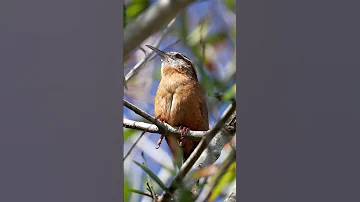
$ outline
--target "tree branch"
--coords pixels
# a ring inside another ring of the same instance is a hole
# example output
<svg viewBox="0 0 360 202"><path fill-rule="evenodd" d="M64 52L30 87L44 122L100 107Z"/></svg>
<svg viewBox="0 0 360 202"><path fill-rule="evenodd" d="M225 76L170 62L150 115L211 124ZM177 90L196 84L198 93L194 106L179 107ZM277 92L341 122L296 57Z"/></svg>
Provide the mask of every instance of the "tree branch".
<svg viewBox="0 0 360 202"><path fill-rule="evenodd" d="M124 119L123 123L123 127L128 128L144 131L152 133L156 133L160 134L165 133L168 135L173 135L177 137L181 137L181 132L177 127L173 127L166 123L161 123L165 129L166 130L161 131L156 125L142 122L139 122L127 119ZM187 139L192 140L201 140L202 137L208 133L210 132L208 131L189 131L183 136Z"/></svg>
<svg viewBox="0 0 360 202"><path fill-rule="evenodd" d="M130 148L126 154L123 159L124 162L125 160L128 156L129 156L131 152L135 147L137 143L138 143L145 133L145 131L142 132L142 133L135 142Z"/></svg>
<svg viewBox="0 0 360 202"><path fill-rule="evenodd" d="M123 47L124 47L123 51L125 56L129 54L133 49L140 45L140 43L153 34L158 30L160 30L162 26L168 23L181 11L196 0L159 0L150 7L150 8L137 18L135 22L127 26L124 32L124 43Z"/></svg>
<svg viewBox="0 0 360 202"><path fill-rule="evenodd" d="M209 198L216 185L217 185L222 176L223 176L231 165L233 163L236 161L236 151L234 150L232 150L228 158L230 159L224 164L226 165L222 166L218 172L221 172L213 177L215 177L215 179L212 179L212 183L207 187L207 191L205 197L206 198L202 201L204 202L208 201Z"/></svg>
<svg viewBox="0 0 360 202"><path fill-rule="evenodd" d="M229 193L224 201L225 202L235 202L236 200L236 184L235 184L232 189Z"/></svg>
<svg viewBox="0 0 360 202"><path fill-rule="evenodd" d="M138 62L129 72L125 77L125 82L128 82L133 76L137 74L137 73L150 59L154 52L155 51L151 50L148 52L142 49L145 53L145 57ZM170 30L170 29L175 22L176 18L176 17L170 21L166 28L162 33L161 35L154 44L153 46L156 48L158 47L162 40L163 40Z"/></svg>
<svg viewBox="0 0 360 202"><path fill-rule="evenodd" d="M152 123L156 125L161 131L165 129L164 124L160 121L154 117L142 110L137 107L129 102L125 100L123 100L123 102L124 106L135 112L137 114L141 116Z"/></svg>

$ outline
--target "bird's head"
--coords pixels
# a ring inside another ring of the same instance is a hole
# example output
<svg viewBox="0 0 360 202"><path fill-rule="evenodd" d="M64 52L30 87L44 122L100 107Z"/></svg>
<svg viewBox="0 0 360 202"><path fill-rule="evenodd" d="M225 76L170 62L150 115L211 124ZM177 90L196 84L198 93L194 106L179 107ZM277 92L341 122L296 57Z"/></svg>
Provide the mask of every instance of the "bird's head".
<svg viewBox="0 0 360 202"><path fill-rule="evenodd" d="M151 49L160 56L162 63L161 65L162 73L168 69L172 69L179 73L181 73L191 77L197 80L197 76L194 64L191 61L191 60L184 55L178 52L168 52L162 51L156 48L149 45L145 45Z"/></svg>

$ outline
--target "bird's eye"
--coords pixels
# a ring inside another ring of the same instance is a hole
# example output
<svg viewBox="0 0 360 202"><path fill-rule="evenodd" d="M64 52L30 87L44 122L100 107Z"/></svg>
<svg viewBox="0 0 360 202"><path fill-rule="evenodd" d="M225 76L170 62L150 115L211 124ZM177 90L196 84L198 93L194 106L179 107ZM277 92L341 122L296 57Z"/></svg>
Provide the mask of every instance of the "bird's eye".
<svg viewBox="0 0 360 202"><path fill-rule="evenodd" d="M179 59L183 59L183 57L179 54L175 54L175 57Z"/></svg>

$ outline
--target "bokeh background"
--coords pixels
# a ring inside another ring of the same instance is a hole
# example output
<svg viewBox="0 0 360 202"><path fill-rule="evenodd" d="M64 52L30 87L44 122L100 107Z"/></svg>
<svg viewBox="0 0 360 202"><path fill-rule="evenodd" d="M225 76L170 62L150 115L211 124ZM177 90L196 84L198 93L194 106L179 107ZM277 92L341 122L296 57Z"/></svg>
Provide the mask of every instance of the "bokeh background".
<svg viewBox="0 0 360 202"><path fill-rule="evenodd" d="M236 93L235 83L236 61L236 25L235 0L197 0L177 15L175 22L171 27L169 32L157 47L161 50L181 52L194 62L200 82L207 92L210 127L218 120ZM169 149L165 140L159 149L155 149L160 134L146 133L140 140L124 162L124 187L125 201L151 201L151 198L135 193L129 192L128 189L134 189L146 192L147 174L132 161L142 162L146 161L146 166L153 172L168 186L171 181L173 174L163 167L173 167ZM160 58L156 57L148 63L131 79L127 82L124 91L124 98L148 113L153 115L154 96L161 78L160 69ZM146 0L124 0L124 27L133 22L156 1ZM219 183L218 190L213 201L223 201L225 197L235 182L235 167L228 171L226 178ZM124 58L124 74L126 75L146 54L139 48ZM124 155L140 136L141 131L129 129L124 129ZM145 45L153 45L162 34L165 27L147 39L139 46L145 50L149 51ZM234 148L236 143L235 137L223 150L221 155L215 164L221 165L229 153L232 145ZM124 118L137 121L148 122L128 109L124 106ZM152 182L155 190L159 195L163 193L157 184ZM197 201L201 201L201 195Z"/></svg>

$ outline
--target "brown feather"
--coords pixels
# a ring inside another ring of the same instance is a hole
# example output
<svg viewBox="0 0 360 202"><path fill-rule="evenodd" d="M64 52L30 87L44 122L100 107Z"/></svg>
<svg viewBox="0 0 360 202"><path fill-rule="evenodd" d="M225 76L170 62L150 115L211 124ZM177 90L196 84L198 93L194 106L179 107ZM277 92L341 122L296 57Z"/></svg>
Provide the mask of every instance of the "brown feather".
<svg viewBox="0 0 360 202"><path fill-rule="evenodd" d="M177 127L181 126L189 128L192 130L204 131L209 129L208 114L205 94L196 77L196 73L194 68L190 69L183 69L170 66L166 66L162 68L162 78L160 82L155 96L154 109L155 116L173 126ZM182 147L184 162L188 157L200 141L196 141L186 140ZM173 155L176 155L176 151L179 143L174 138L166 137L170 149ZM193 73L189 73L189 70L194 71Z"/></svg>

